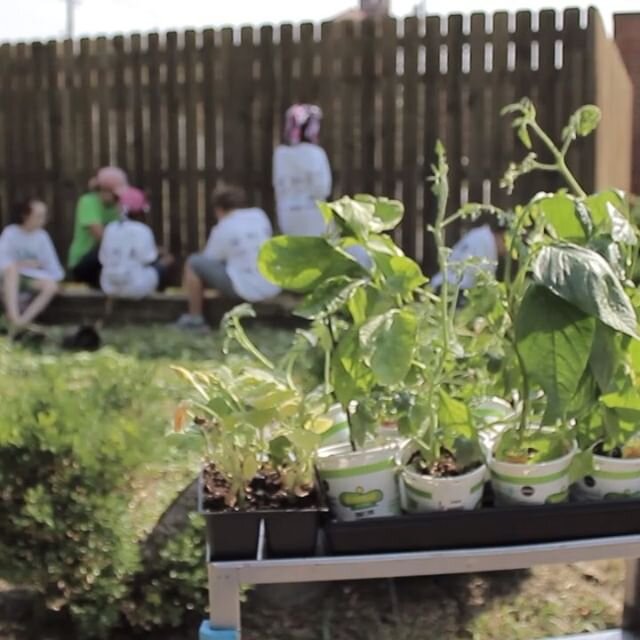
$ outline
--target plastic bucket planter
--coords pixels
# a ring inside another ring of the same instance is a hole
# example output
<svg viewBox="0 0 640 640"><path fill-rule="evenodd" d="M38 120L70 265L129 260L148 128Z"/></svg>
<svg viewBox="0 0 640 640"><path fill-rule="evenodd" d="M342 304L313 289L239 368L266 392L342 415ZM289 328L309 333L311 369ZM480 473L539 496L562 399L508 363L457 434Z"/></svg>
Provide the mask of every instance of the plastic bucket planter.
<svg viewBox="0 0 640 640"><path fill-rule="evenodd" d="M402 467L400 478L400 491L403 510L412 513L458 509L463 510L475 509L479 504L482 498L484 485L487 477L487 469L485 464L463 475L454 477L433 477L420 474L412 470L406 466L417 449L413 444L409 443L401 450L400 459Z"/></svg>
<svg viewBox="0 0 640 640"><path fill-rule="evenodd" d="M392 442L353 452L349 443L319 450L316 460L317 471L334 517L340 521L352 521L374 517L394 516L400 514L400 505L396 474L397 443Z"/></svg>
<svg viewBox="0 0 640 640"><path fill-rule="evenodd" d="M577 446L575 443L572 450L563 457L548 462L533 464L523 464L500 461L491 456L489 463L492 485L496 503L500 505L518 504L527 505L565 502L568 498L570 481L569 472L572 461L577 451Z"/></svg>
<svg viewBox="0 0 640 640"><path fill-rule="evenodd" d="M591 474L580 479L575 485L575 497L581 500L622 499L627 498L640 498L640 458L615 458L594 454L593 459L593 470Z"/></svg>
<svg viewBox="0 0 640 640"><path fill-rule="evenodd" d="M332 425L328 430L321 434L321 439L320 448L329 447L340 444L349 444L350 438L348 418L341 405L336 404L331 406L327 414L328 418L332 421Z"/></svg>

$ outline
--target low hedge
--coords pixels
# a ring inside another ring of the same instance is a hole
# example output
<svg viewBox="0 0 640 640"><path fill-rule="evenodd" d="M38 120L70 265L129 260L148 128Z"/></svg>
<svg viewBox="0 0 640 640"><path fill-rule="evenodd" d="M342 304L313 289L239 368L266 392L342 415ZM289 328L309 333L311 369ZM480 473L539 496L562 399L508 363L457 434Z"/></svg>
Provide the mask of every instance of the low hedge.
<svg viewBox="0 0 640 640"><path fill-rule="evenodd" d="M204 597L196 598L206 588L200 532L193 524L160 551L161 564L150 581L141 560L141 540L189 474L189 451L172 451L175 445L164 437L175 395L170 388L174 381L164 364L144 362L106 350L90 355L35 355L0 344L0 576L16 584L30 585L44 594L49 607L69 611L81 638L103 637L125 619L134 626L179 625L188 607L204 607Z"/></svg>

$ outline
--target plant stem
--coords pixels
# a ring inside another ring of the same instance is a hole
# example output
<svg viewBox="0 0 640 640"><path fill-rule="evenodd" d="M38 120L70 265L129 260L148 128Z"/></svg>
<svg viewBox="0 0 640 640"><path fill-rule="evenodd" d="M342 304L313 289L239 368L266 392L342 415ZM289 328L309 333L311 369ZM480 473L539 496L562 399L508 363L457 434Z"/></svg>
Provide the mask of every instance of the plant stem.
<svg viewBox="0 0 640 640"><path fill-rule="evenodd" d="M435 455L436 446L437 416L434 406L434 396L436 388L440 386L440 381L445 366L449 343L449 279L447 259L447 250L445 242L444 226L449 192L448 177L448 168L444 151L439 156L439 162L437 178L437 213L433 231L437 252L438 265L443 278L440 295L442 342L442 347L438 364L433 374L428 394L428 405L432 412L432 416L429 427L429 448L431 456Z"/></svg>
<svg viewBox="0 0 640 640"><path fill-rule="evenodd" d="M355 452L356 448L355 441L353 435L352 418L348 406L343 408L347 417L347 419L349 430L349 438L352 451ZM326 321L327 326L332 343L332 351L336 351L337 343L330 316ZM325 360L325 382L329 385L330 375L330 356L327 352ZM335 398L335 389L333 392Z"/></svg>
<svg viewBox="0 0 640 640"><path fill-rule="evenodd" d="M568 150L568 145L564 145L562 150L559 149L535 120L531 120L530 126L545 145L551 153L556 161L557 170L560 172L576 195L581 198L587 197L587 195L569 169L565 160L566 151Z"/></svg>

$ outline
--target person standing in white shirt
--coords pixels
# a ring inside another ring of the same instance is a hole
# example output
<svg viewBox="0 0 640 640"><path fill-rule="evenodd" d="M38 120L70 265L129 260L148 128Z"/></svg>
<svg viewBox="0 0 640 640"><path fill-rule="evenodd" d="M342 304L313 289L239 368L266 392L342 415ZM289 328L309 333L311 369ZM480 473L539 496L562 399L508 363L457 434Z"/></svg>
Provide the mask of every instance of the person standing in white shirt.
<svg viewBox="0 0 640 640"><path fill-rule="evenodd" d="M150 207L145 194L139 189L127 186L117 191L117 195L120 211L120 220L108 224L104 231L99 253L99 260L102 266L100 284L104 293L110 296L122 298L141 299L150 295L164 286L167 272L173 263L173 258L167 254L160 256L152 230L143 221Z"/></svg>
<svg viewBox="0 0 640 640"><path fill-rule="evenodd" d="M182 315L177 322L177 327L185 329L198 329L207 327L202 313L205 286L216 289L226 296L239 298L251 302L261 301L273 297L279 293L280 289L265 279L258 269L258 255L262 244L273 235L272 225L265 212L258 208L247 208L244 191L235 187L219 187L213 194L212 204L218 222L211 232L204 252L190 256L185 265L183 282L188 298L188 313Z"/></svg>
<svg viewBox="0 0 640 640"><path fill-rule="evenodd" d="M35 198L29 198L15 207L16 223L5 228L0 238L0 270L5 308L9 322L16 329L26 328L46 308L58 291L60 282L64 277L64 272L50 237L44 229L47 217L47 208L45 203ZM20 311L20 297L22 292L28 295L29 303L23 312Z"/></svg>
<svg viewBox="0 0 640 640"><path fill-rule="evenodd" d="M285 117L284 142L275 149L273 159L273 185L275 193L278 226L283 234L297 236L319 236L325 233L327 225L315 202L328 199L332 189L332 176L327 154L318 142L322 112L318 106L306 104L295 104L288 109Z"/></svg>
<svg viewBox="0 0 640 640"><path fill-rule="evenodd" d="M493 275L497 273L498 260L505 255L506 250L504 235L504 229L494 222L479 225L467 232L454 246L448 259L449 267L447 278L449 283L457 285L463 290L469 289L474 286L479 272L484 271ZM433 289L437 289L442 286L445 276L441 273L437 273L431 280L430 284ZM475 264L468 264L463 267L464 261L475 259Z"/></svg>

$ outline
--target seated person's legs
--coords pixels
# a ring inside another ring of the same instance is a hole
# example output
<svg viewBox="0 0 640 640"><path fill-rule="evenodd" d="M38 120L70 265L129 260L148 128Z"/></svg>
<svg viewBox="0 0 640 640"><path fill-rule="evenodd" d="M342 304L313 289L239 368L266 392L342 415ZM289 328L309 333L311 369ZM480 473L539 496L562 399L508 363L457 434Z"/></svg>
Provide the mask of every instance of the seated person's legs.
<svg viewBox="0 0 640 640"><path fill-rule="evenodd" d="M2 285L3 299L7 316L10 323L16 326L19 322L20 316L19 304L20 284L20 277L17 265L11 264L4 269L2 273Z"/></svg>
<svg viewBox="0 0 640 640"><path fill-rule="evenodd" d="M97 245L81 259L71 271L72 281L85 283L94 289L100 289L100 275L102 267L99 258L99 248Z"/></svg>
<svg viewBox="0 0 640 640"><path fill-rule="evenodd" d="M204 326L205 322L202 314L204 289L208 287L219 290L224 296L237 297L227 272L225 263L208 258L202 254L193 254L188 259L184 267L183 286L187 293L188 301L188 313L183 315L178 321L178 326L185 328L196 328Z"/></svg>
<svg viewBox="0 0 640 640"><path fill-rule="evenodd" d="M30 303L20 317L18 325L25 326L33 322L36 318L50 303L59 290L59 284L52 280L46 280L29 280L29 289L36 292L36 296Z"/></svg>
<svg viewBox="0 0 640 640"><path fill-rule="evenodd" d="M175 262L175 260L171 254L162 254L155 262L150 265L155 269L158 275L158 291L163 292L168 285L170 272Z"/></svg>

